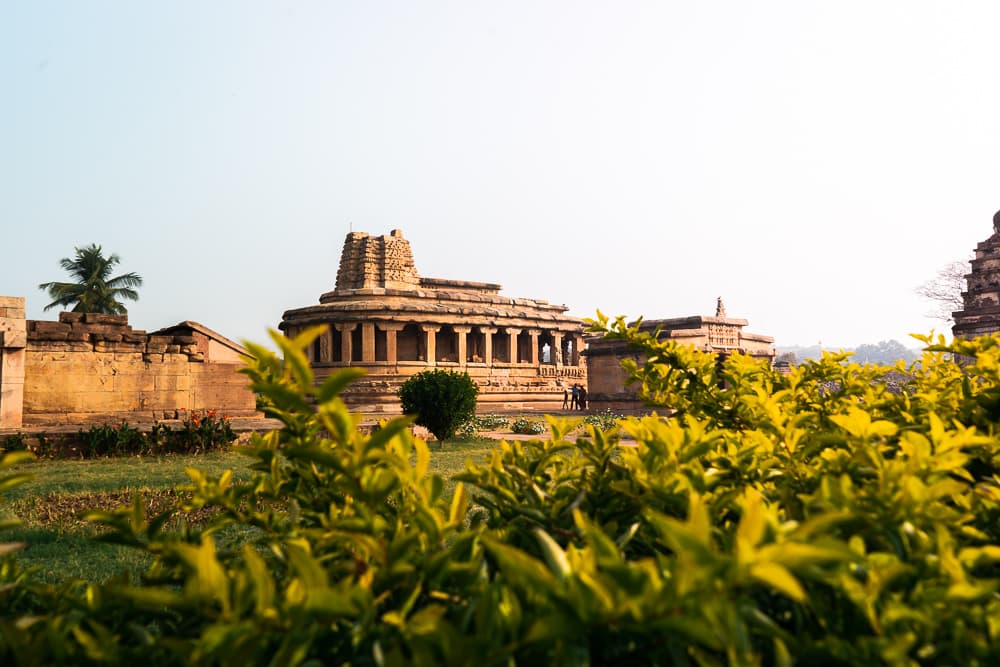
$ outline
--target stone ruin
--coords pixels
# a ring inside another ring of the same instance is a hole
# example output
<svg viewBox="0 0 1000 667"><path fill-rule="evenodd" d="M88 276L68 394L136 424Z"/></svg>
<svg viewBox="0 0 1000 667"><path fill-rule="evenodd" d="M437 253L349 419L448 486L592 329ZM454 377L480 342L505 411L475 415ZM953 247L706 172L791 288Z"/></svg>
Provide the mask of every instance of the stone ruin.
<svg viewBox="0 0 1000 667"><path fill-rule="evenodd" d="M536 299L503 297L499 284L420 277L409 243L398 229L383 237L351 232L345 240L333 290L320 295L318 304L285 311L279 327L290 337L315 324L327 327L306 352L319 382L344 366L363 367L368 375L346 389L343 398L353 410L370 414L400 412L397 390L410 376L432 367L467 372L479 386L479 412L560 411L567 387L580 384L588 389L590 409L632 413L644 411L633 390L623 388L625 378L619 362L633 354L620 343L594 338L585 341L582 321L566 314L567 307ZM186 322L151 333L131 329L125 316L61 313L57 322L25 320L24 298L0 297L0 430L26 426L129 422L142 423L178 418L185 411L216 409L235 417L260 417L244 376L238 373L246 349L195 322ZM738 351L774 361L773 338L745 332L746 320L728 317L720 298L714 315L643 321L643 329L662 327L662 335L723 355ZM970 292L996 315L999 281L970 280ZM1000 266L996 234L979 248L973 270Z"/></svg>
<svg viewBox="0 0 1000 667"><path fill-rule="evenodd" d="M560 410L564 391L571 384L586 384L586 369L581 360L584 327L579 319L566 315L567 307L540 300L501 296L498 284L421 277L417 271L409 243L398 229L386 236L372 236L363 232L351 232L345 239L334 289L319 296L319 304L285 311L279 328L290 337L315 324L328 327L307 352L318 381L341 367L352 366L365 369L368 375L345 390L344 400L352 409L367 413L399 413L397 390L407 378L425 370L436 368L467 372L479 387L479 411Z"/></svg>
<svg viewBox="0 0 1000 667"><path fill-rule="evenodd" d="M693 316L642 321L639 330L650 333L660 328L660 340L675 340L715 354L721 359L735 353L741 353L773 363L776 354L773 337L748 332L743 329L749 322L745 319L728 317L721 297L717 300L715 316ZM589 406L596 411L609 410L618 414L640 415L650 410L637 397L637 386L626 386L626 374L620 364L626 357L641 365L646 361L639 352L629 349L625 342L596 337L588 339L585 355L589 381Z"/></svg>
<svg viewBox="0 0 1000 667"><path fill-rule="evenodd" d="M993 217L993 234L988 238L977 245L974 257L971 261L971 271L966 277L966 289L962 294L964 309L953 313L954 321L952 332L955 337L970 339L985 335L990 335L1000 331L1000 210Z"/></svg>
<svg viewBox="0 0 1000 667"><path fill-rule="evenodd" d="M236 371L243 366L244 348L196 322L187 321L150 333L129 327L126 315L61 312L58 321L25 320L24 298L0 296L0 429L126 422L140 425L180 418L192 411L216 410L230 417L259 417L246 377Z"/></svg>

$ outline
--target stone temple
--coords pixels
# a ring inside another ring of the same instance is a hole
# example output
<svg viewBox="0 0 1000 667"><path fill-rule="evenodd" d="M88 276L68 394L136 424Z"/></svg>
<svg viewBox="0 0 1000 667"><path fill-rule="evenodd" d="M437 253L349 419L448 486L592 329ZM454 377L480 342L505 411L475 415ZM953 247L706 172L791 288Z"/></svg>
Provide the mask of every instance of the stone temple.
<svg viewBox="0 0 1000 667"><path fill-rule="evenodd" d="M971 261L971 273L966 276L967 289L962 293L963 301L963 310L953 313L954 321L952 332L955 337L969 339L1000 332L1000 210L994 215L993 222L994 231L991 236L977 245L974 257Z"/></svg>
<svg viewBox="0 0 1000 667"><path fill-rule="evenodd" d="M396 392L403 382L417 373L434 368L467 372L479 387L479 412L532 410L551 411L561 409L564 389L573 384L586 384L586 369L582 362L583 326L579 319L566 315L567 307L536 299L501 297L498 284L421 277L416 270L410 244L397 229L388 235L376 236L354 231L346 236L334 289L319 296L319 304L285 311L279 327L290 338L313 324L330 326L308 349L308 358L319 381L340 368L351 366L365 369L368 375L349 387L342 397L352 409L367 413L397 413L401 410Z"/></svg>
<svg viewBox="0 0 1000 667"><path fill-rule="evenodd" d="M641 321L640 330L651 333L660 328L659 340L675 340L715 354L721 360L734 353L741 353L773 363L776 354L773 337L744 331L748 323L747 319L728 317L722 301L719 297L714 316L691 316ZM598 411L608 410L621 414L642 414L649 411L637 396L637 386L625 386L626 374L620 363L628 357L641 365L646 360L639 352L628 348L625 342L600 338L590 338L585 354L589 380L589 401L591 409Z"/></svg>

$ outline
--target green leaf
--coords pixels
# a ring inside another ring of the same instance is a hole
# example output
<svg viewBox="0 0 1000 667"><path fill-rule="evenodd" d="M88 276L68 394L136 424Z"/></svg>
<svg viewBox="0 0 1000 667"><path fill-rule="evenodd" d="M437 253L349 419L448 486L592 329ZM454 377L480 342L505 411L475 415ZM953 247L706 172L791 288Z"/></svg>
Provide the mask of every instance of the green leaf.
<svg viewBox="0 0 1000 667"><path fill-rule="evenodd" d="M33 478L33 474L27 473L21 473L19 474L10 475L0 478L0 493L7 491L28 481Z"/></svg>
<svg viewBox="0 0 1000 667"><path fill-rule="evenodd" d="M504 575L530 590L553 593L556 589L556 582L552 572L540 562L524 552L514 547L508 545L488 535L482 535L481 540L483 545L490 554L497 560Z"/></svg>
<svg viewBox="0 0 1000 667"><path fill-rule="evenodd" d="M14 543L0 543L0 557L6 556L10 554L20 550L26 547L28 543L22 542L16 542Z"/></svg>
<svg viewBox="0 0 1000 667"><path fill-rule="evenodd" d="M463 483L459 482L455 487L449 512L449 523L457 525L464 521L469 505L469 497L466 491Z"/></svg>
<svg viewBox="0 0 1000 667"><path fill-rule="evenodd" d="M316 390L316 398L318 403L325 403L340 395L348 385L366 375L366 371L358 367L348 367L330 374Z"/></svg>
<svg viewBox="0 0 1000 667"><path fill-rule="evenodd" d="M750 565L748 574L753 578L777 590L800 604L805 604L807 600L806 592L796 578L781 564L774 562L757 562Z"/></svg>
<svg viewBox="0 0 1000 667"><path fill-rule="evenodd" d="M793 569L801 568L811 565L857 560L857 556L845 544L833 543L817 543L783 542L765 545L757 553L757 558L762 561L772 561Z"/></svg>
<svg viewBox="0 0 1000 667"><path fill-rule="evenodd" d="M275 602L275 584L267 564L256 552L251 545L244 545L242 551L248 574L254 586L255 611L259 616L273 609Z"/></svg>
<svg viewBox="0 0 1000 667"><path fill-rule="evenodd" d="M384 448L387 443L394 438L407 429L413 421L412 417L400 417L391 420L381 425L377 431L371 435L365 447L369 450Z"/></svg>
<svg viewBox="0 0 1000 667"><path fill-rule="evenodd" d="M534 528L533 532L537 541L548 564L550 569L558 575L560 579L566 579L572 573L572 569L567 558L564 550L544 531L539 528Z"/></svg>
<svg viewBox="0 0 1000 667"><path fill-rule="evenodd" d="M759 493L754 488L747 488L742 504L742 515L737 530L737 554L741 559L748 552L752 553L753 549L762 541L766 527L766 513L763 501Z"/></svg>

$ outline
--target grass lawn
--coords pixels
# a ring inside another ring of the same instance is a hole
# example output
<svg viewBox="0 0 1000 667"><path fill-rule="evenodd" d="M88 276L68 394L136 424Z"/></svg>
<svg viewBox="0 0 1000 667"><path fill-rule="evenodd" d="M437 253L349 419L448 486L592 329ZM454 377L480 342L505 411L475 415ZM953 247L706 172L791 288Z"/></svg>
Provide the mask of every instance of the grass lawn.
<svg viewBox="0 0 1000 667"><path fill-rule="evenodd" d="M7 492L0 500L0 519L14 515L24 523L21 527L4 531L0 536L2 542L26 542L28 547L14 555L23 565L39 568L39 578L54 583L76 578L100 581L124 573L134 575L148 564L147 556L132 549L95 541L98 530L76 518L79 512L92 508L109 509L128 504L137 491L147 500L147 506L156 507L168 502L174 494L174 488L188 483L184 468L197 468L216 475L230 468L237 479L250 477L252 459L235 450L200 455L147 458L113 458L90 460L42 460L19 465L17 471L34 474L32 480ZM466 460L481 461L497 444L491 440L448 441L442 449L432 443L430 470L444 477L449 494L452 487L451 476L465 469ZM238 539L238 533L222 538Z"/></svg>

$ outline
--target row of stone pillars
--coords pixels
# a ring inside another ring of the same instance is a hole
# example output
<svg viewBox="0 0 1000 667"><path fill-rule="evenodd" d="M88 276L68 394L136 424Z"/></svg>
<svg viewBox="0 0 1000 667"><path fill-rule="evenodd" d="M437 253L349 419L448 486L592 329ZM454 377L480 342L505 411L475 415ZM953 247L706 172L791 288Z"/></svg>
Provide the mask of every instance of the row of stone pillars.
<svg viewBox="0 0 1000 667"><path fill-rule="evenodd" d="M474 353L482 352L480 362L490 367L495 363L493 346L494 335L501 331L501 327L425 324L415 325L422 336L422 353L413 359L398 359L398 334L409 325L402 323L373 322L333 323L333 329L325 332L318 338L310 350L310 360L314 363L375 363L381 361L392 364L402 361L422 361L430 365L438 364L437 335L444 325L450 327L456 336L455 360L461 367L469 363L469 335L474 331L481 336L474 339ZM540 340L544 332L540 329L510 328L504 327L506 361L498 362L508 364L521 363L536 366L542 365ZM579 366L583 335L555 331L547 334L551 339L549 358L545 363L556 366ZM530 337L530 359L519 360L518 339L523 332ZM376 328L385 335L383 355L377 354ZM334 350L334 329L339 339L339 356ZM564 360L564 349L569 353Z"/></svg>

